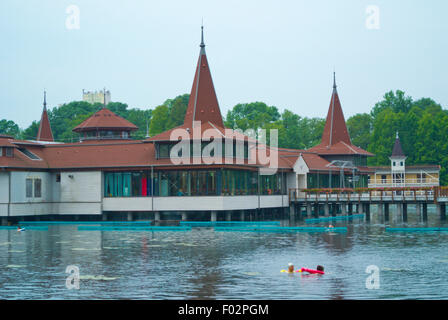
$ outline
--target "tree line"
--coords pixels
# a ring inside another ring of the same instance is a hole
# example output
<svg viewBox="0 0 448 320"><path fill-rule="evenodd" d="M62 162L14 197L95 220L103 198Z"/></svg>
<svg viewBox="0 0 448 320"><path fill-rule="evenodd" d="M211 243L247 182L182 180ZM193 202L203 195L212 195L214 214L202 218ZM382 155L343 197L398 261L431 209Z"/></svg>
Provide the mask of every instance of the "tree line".
<svg viewBox="0 0 448 320"><path fill-rule="evenodd" d="M376 154L368 160L368 165L388 165L396 135L398 131L404 151L407 156L406 165L423 164L441 164L441 184L448 185L448 110L443 109L441 105L429 98L414 100L401 90L387 92L369 113L359 113L348 118L346 122L353 144ZM276 106L269 106L263 102L239 103L228 111L224 121L226 127L243 130L278 129L278 146L284 148L307 149L319 144L326 119L317 117L313 118L303 117L286 108L282 113ZM143 139L147 136L153 136L182 124L187 109L189 94L184 94L168 100L155 108L145 110L134 108L129 108L127 104L119 102L110 102L106 107L140 128L133 134L133 139ZM47 110L55 141L74 142L78 141L78 135L71 130L104 106L100 103L92 104L82 101L75 101ZM0 133L11 135L18 139L35 140L39 126L39 121L33 121L29 127L22 129L13 121L4 119L0 121Z"/></svg>

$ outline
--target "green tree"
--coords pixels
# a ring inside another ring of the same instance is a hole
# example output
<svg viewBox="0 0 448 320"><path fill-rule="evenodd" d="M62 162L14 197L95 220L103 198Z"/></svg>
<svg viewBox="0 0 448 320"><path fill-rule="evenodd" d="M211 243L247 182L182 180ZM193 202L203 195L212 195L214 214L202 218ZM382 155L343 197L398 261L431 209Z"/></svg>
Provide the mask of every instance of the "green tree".
<svg viewBox="0 0 448 320"><path fill-rule="evenodd" d="M169 118L169 110L168 106L164 105L161 105L157 107L152 111L152 117L149 129L150 136L153 136L161 133L167 130L167 126Z"/></svg>
<svg viewBox="0 0 448 320"><path fill-rule="evenodd" d="M357 114L349 118L346 123L351 139L352 143L357 146L363 149L367 150L370 142L372 130L372 124L373 120L371 115L366 113Z"/></svg>
<svg viewBox="0 0 448 320"><path fill-rule="evenodd" d="M20 128L14 121L3 119L1 120L0 121L0 134L8 135L12 136L17 139L21 138L20 137Z"/></svg>

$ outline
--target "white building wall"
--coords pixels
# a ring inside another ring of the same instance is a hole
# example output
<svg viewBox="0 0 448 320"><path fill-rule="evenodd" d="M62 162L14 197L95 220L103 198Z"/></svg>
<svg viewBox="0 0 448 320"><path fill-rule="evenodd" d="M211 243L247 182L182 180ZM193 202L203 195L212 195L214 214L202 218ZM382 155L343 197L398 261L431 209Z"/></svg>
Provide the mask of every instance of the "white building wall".
<svg viewBox="0 0 448 320"><path fill-rule="evenodd" d="M7 216L8 214L9 193L9 172L0 172L0 216Z"/></svg>

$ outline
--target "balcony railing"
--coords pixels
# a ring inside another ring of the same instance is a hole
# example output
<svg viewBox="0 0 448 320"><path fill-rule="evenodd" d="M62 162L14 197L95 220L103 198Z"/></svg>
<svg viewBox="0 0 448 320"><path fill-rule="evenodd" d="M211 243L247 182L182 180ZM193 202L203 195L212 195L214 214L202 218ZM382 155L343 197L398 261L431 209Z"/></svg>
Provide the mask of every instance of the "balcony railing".
<svg viewBox="0 0 448 320"><path fill-rule="evenodd" d="M409 187L430 186L439 186L439 179L430 177L420 178L416 178L394 179L382 179L377 177L376 179L369 179L368 186L372 188L385 187Z"/></svg>
<svg viewBox="0 0 448 320"><path fill-rule="evenodd" d="M392 187L370 188L357 188L353 189L349 188L340 188L302 189L289 189L289 201L295 201L299 200L310 201L363 201L381 201L385 200L398 201L434 201L436 204L440 198L448 198L448 187L431 186L431 187L420 186L418 187Z"/></svg>

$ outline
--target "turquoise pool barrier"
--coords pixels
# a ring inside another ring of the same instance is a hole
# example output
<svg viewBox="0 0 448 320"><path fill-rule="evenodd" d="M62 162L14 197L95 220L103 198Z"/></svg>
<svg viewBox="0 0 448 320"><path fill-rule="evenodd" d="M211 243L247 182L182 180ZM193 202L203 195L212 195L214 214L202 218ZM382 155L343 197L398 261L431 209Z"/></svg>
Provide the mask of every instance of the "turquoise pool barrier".
<svg viewBox="0 0 448 320"><path fill-rule="evenodd" d="M285 232L347 232L347 227L336 227L332 228L322 227L266 227L262 226L248 227L228 227L216 226L213 230L220 232L274 232L278 233Z"/></svg>
<svg viewBox="0 0 448 320"><path fill-rule="evenodd" d="M192 227L184 226L79 226L77 231L150 231L154 232L167 231L190 231Z"/></svg>
<svg viewBox="0 0 448 320"><path fill-rule="evenodd" d="M364 214L353 214L355 215L337 216L333 217L315 218L309 219L305 219L305 223L317 223L331 221L342 221L354 219L360 219L364 218Z"/></svg>
<svg viewBox="0 0 448 320"><path fill-rule="evenodd" d="M24 231L29 230L36 230L47 231L48 229L48 227L44 226L27 226L23 228L26 230ZM18 227L16 226L0 226L0 230L17 230Z"/></svg>
<svg viewBox="0 0 448 320"><path fill-rule="evenodd" d="M202 227L228 226L260 226L264 225L269 226L278 226L280 225L280 221L180 221L180 226Z"/></svg>
<svg viewBox="0 0 448 320"><path fill-rule="evenodd" d="M146 225L151 226L149 225L153 222L149 220L147 221L21 221L20 220L19 225L23 226L38 225Z"/></svg>
<svg viewBox="0 0 448 320"><path fill-rule="evenodd" d="M427 228L423 227L419 228L420 227L412 228L413 227L406 228L402 228L386 227L385 231L388 232L448 232L448 228L442 228L444 227L436 228Z"/></svg>

